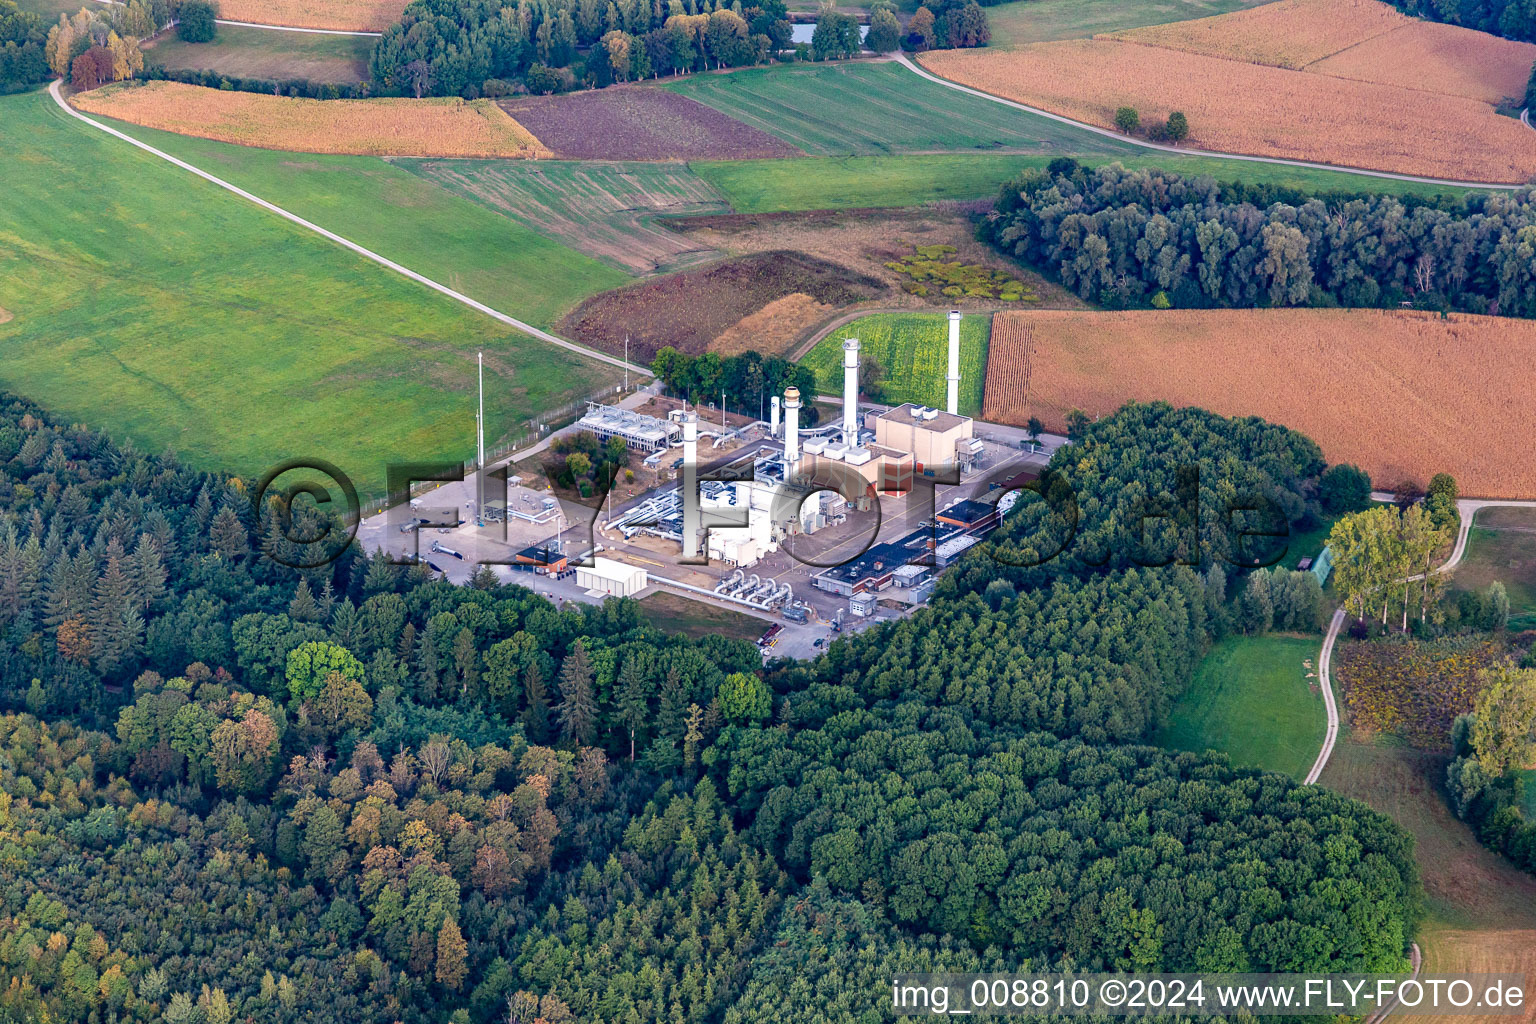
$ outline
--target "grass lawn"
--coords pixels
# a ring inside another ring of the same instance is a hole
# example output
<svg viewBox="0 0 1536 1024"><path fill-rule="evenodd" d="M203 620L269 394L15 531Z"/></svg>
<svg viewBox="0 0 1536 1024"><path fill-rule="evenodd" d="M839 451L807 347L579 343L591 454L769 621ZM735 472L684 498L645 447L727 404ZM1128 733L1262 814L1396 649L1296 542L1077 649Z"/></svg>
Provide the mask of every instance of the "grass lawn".
<svg viewBox="0 0 1536 1024"><path fill-rule="evenodd" d="M1327 728L1323 698L1308 675L1314 671L1320 645L1318 638L1268 635L1231 638L1216 645L1201 663L1193 681L1172 709L1168 724L1152 738L1155 744L1169 749L1199 751L1212 749L1229 754L1235 764L1283 772L1300 780L1315 761Z"/></svg>
<svg viewBox="0 0 1536 1024"><path fill-rule="evenodd" d="M176 449L191 464L253 476L283 457L316 456L334 461L366 491L381 490L387 462L463 458L473 451L475 351L487 352L487 434L508 434L540 411L571 400L612 379L612 371L524 336L64 115L43 91L0 98L0 173L8 199L0 208L0 299L13 318L0 325L0 386L35 400L61 419L106 428L148 450Z"/></svg>
<svg viewBox="0 0 1536 1024"><path fill-rule="evenodd" d="M664 591L657 591L640 601L639 609L648 623L671 634L679 633L694 639L710 634L717 634L730 638L757 640L771 624L751 616L695 601Z"/></svg>
<svg viewBox="0 0 1536 1024"><path fill-rule="evenodd" d="M1399 823L1413 835L1429 912L1418 937L1425 956L1424 974L1439 975L1462 972L1517 973L1536 977L1536 879L1479 844L1472 832L1452 814L1442 788L1447 757L1413 749L1388 737L1372 743L1343 732L1321 780L1321 784L1362 801ZM1419 1020L1467 1021L1466 1017L1415 1017Z"/></svg>
<svg viewBox="0 0 1536 1024"><path fill-rule="evenodd" d="M18 5L23 12L35 13L42 17L47 25L56 24L61 14L72 16L83 8L91 8L96 6L88 0L18 0Z"/></svg>
<svg viewBox="0 0 1536 1024"><path fill-rule="evenodd" d="M298 79L338 83L362 82L368 78L368 61L375 39L367 37L300 33L221 25L213 42L188 45L170 32L144 49L146 64L160 64L169 69L213 70L228 76L279 80Z"/></svg>
<svg viewBox="0 0 1536 1024"><path fill-rule="evenodd" d="M987 9L992 46L1006 48L1053 40L1088 37L1097 33L1122 31L1138 27L1213 16L1260 5L1271 0L1016 0Z"/></svg>
<svg viewBox="0 0 1536 1024"><path fill-rule="evenodd" d="M945 407L948 340L947 314L943 313L902 313L869 315L837 329L821 341L800 361L816 370L818 387L822 394L842 395L843 338L856 337L860 340L862 359L875 359L885 371L880 400L892 404L912 402L941 409ZM961 381L959 403L961 415L980 415L990 329L989 314L967 314L961 322Z"/></svg>
<svg viewBox="0 0 1536 1024"><path fill-rule="evenodd" d="M1502 582L1508 591L1512 628L1536 628L1536 509L1495 507L1479 510L1476 514L1462 561L1453 572L1453 588L1460 590L1481 590L1496 580ZM1532 620L1525 626L1516 619Z"/></svg>
<svg viewBox="0 0 1536 1024"><path fill-rule="evenodd" d="M630 281L625 274L507 218L489 216L482 207L380 158L303 154L246 147L157 131L100 118L105 122L416 271L521 319L547 329L583 298Z"/></svg>
<svg viewBox="0 0 1536 1024"><path fill-rule="evenodd" d="M774 160L698 161L690 166L724 195L738 213L763 213L819 209L914 206L928 201L992 199L1001 185L1027 168L1044 168L1056 154L940 153ZM1340 191L1405 195L1460 194L1470 190L1377 178L1342 172L1141 151L1133 155L1083 157L1084 164L1119 162L1126 166L1162 168L1189 176L1208 175L1220 181L1267 182L1319 192Z"/></svg>
<svg viewBox="0 0 1536 1024"><path fill-rule="evenodd" d="M813 155L862 155L943 150L985 151L998 149L1105 154L1131 153L1130 145L961 92L922 78L896 63L857 63L780 66L727 73L688 75L663 86L779 137Z"/></svg>

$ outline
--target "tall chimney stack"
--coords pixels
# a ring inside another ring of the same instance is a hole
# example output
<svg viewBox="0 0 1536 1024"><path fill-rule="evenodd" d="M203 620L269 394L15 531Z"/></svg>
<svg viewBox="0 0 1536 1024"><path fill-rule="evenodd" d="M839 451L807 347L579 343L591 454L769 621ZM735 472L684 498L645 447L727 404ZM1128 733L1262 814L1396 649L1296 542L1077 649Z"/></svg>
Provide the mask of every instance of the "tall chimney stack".
<svg viewBox="0 0 1536 1024"><path fill-rule="evenodd" d="M948 314L948 363L946 412L958 415L958 393L960 378L960 324L962 316L960 310L951 310Z"/></svg>
<svg viewBox="0 0 1536 1024"><path fill-rule="evenodd" d="M701 515L697 487L697 452L698 420L697 413L690 411L684 413L682 424L683 432L683 479L682 492L684 496L683 508L684 512L682 554L685 559L695 559L698 554L698 540L701 524Z"/></svg>
<svg viewBox="0 0 1536 1024"><path fill-rule="evenodd" d="M797 387L791 386L786 389L783 406L785 415L785 430L784 457L786 478L791 474L800 456L798 433L799 424L798 419L801 406L800 393Z"/></svg>
<svg viewBox="0 0 1536 1024"><path fill-rule="evenodd" d="M771 398L770 409L771 407L770 436L775 437L779 436L780 430L780 422L781 398L776 395Z"/></svg>
<svg viewBox="0 0 1536 1024"><path fill-rule="evenodd" d="M843 431L843 442L851 449L858 446L858 386L859 352L860 344L858 338L848 338L843 341L844 359Z"/></svg>

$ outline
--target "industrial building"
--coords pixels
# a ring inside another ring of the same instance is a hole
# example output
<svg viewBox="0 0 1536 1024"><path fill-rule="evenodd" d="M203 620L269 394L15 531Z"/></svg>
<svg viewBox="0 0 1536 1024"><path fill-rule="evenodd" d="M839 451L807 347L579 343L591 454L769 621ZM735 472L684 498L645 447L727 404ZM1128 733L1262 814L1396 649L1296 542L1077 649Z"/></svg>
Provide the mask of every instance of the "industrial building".
<svg viewBox="0 0 1536 1024"><path fill-rule="evenodd" d="M589 403L588 412L575 424L579 430L592 433L602 442L616 436L623 439L630 449L652 452L663 450L676 444L682 432L681 426L671 420L647 416L613 406Z"/></svg>
<svg viewBox="0 0 1536 1024"><path fill-rule="evenodd" d="M988 533L1000 523L1001 515L998 505L973 499L967 499L953 505L937 513L935 517L938 523L959 528L967 533Z"/></svg>
<svg viewBox="0 0 1536 1024"><path fill-rule="evenodd" d="M643 568L605 557L599 556L593 559L593 566L577 566L577 585L594 594L600 593L616 597L633 597L646 588L648 580L647 571Z"/></svg>

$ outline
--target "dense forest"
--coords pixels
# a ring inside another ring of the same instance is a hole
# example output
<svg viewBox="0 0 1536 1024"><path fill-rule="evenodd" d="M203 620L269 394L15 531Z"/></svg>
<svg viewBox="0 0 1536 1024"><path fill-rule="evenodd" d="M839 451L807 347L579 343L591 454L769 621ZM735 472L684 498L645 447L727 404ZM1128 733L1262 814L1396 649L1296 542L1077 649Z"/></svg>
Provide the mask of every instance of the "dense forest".
<svg viewBox="0 0 1536 1024"><path fill-rule="evenodd" d="M1065 157L1005 185L985 230L995 246L1058 279L1083 297L1113 307L1396 306L1407 300L1422 308L1526 317L1536 316L1536 269L1530 240L1536 229L1536 193L1527 187L1511 193L1468 193L1464 198L1425 202L1372 194L1305 195L1219 184L1207 177L1189 178L1158 170L1127 170L1118 164L1088 169Z"/></svg>
<svg viewBox="0 0 1536 1024"><path fill-rule="evenodd" d="M1023 556L1057 511L1033 498L946 578L929 609L837 643L815 662L762 664L750 642L669 636L647 625L632 601L560 608L483 570L463 588L349 548L336 563L300 573L272 560L286 542L236 478L205 474L7 400L0 404L0 769L0 1020L455 1022L749 1022L773 1019L871 1020L894 969L1047 966L1231 970L1400 970L1420 909L1410 838L1384 816L1329 792L1205 757L1138 746L1163 719L1209 640L1238 621L1217 553L1234 551L1220 524L1170 518L1172 565L1116 553L1145 500L1219 509L1238 492L1294 523L1314 513L1320 459L1312 443L1280 427L1158 405L1132 406L1087 428L1055 466L1076 492L1080 533L1106 555L1033 564Z"/></svg>
<svg viewBox="0 0 1536 1024"><path fill-rule="evenodd" d="M0 94L20 91L46 79L50 70L43 53L46 36L44 23L38 15L21 9L14 0L0 0Z"/></svg>

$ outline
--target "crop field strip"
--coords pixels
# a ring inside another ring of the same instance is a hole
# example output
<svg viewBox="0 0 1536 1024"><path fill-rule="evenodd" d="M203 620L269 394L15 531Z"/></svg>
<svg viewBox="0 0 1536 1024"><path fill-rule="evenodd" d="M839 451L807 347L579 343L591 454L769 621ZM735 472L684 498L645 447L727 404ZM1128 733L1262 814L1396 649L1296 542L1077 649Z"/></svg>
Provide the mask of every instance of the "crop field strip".
<svg viewBox="0 0 1536 1024"><path fill-rule="evenodd" d="M322 100L221 90L167 81L118 84L76 95L71 101L79 109L145 127L243 145L294 152L385 156L546 157L550 152L500 107L488 100L379 98Z"/></svg>
<svg viewBox="0 0 1536 1024"><path fill-rule="evenodd" d="M722 75L694 75L665 86L788 142L813 155L872 154L931 151L1012 149L1045 152L1111 155L1134 153L1132 146L978 98L917 78L895 63L857 63L852 65L757 69Z"/></svg>
<svg viewBox="0 0 1536 1024"><path fill-rule="evenodd" d="M629 275L536 232L510 218L487 215L483 206L454 194L392 163L372 157L307 155L245 147L122 124L125 133L187 161L414 270L540 328L550 329L566 312L588 296L628 282Z"/></svg>
<svg viewBox="0 0 1536 1024"><path fill-rule="evenodd" d="M714 256L716 252L656 223L657 215L730 212L728 204L713 187L682 164L539 161L535 162L411 160L398 165L435 184L488 207L566 245L626 271L639 274L677 269Z"/></svg>
<svg viewBox="0 0 1536 1024"><path fill-rule="evenodd" d="M806 155L776 136L738 120L678 92L650 85L637 85L544 96L528 96L500 101L500 105L561 158L587 160L741 159L791 157Z"/></svg>
<svg viewBox="0 0 1536 1024"><path fill-rule="evenodd" d="M487 354L488 432L493 437L519 430L523 421L614 380L614 371L525 337L65 116L44 92L0 98L0 148L7 153L9 202L0 208L0 291L13 318L0 327L0 382L71 419L99 424L150 450L176 449L189 464L252 475L286 456L325 457L353 476L362 492L381 491L387 461L463 458L472 448L475 351Z"/></svg>
<svg viewBox="0 0 1536 1024"><path fill-rule="evenodd" d="M1447 317L1412 311L1286 309L1282 310L1188 310L1109 312L1038 311L1001 313L995 316L983 418L1021 425L1033 414L1059 430L1074 407L1094 416L1108 414L1130 400L1201 406L1224 416L1254 415L1296 429L1317 441L1329 462L1355 462L1379 481L1427 480L1438 472L1451 472L1467 496L1536 498L1536 465L1525 457L1526 439L1536 435L1536 408L1529 400L1530 367L1536 360L1536 322L1460 314ZM1032 345L1027 393L1016 372L1023 359L1014 349L1026 342Z"/></svg>

